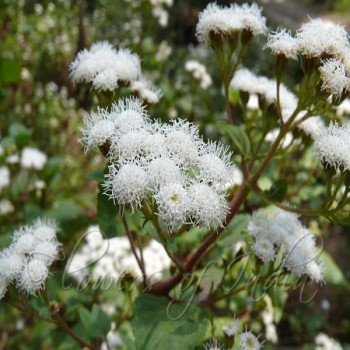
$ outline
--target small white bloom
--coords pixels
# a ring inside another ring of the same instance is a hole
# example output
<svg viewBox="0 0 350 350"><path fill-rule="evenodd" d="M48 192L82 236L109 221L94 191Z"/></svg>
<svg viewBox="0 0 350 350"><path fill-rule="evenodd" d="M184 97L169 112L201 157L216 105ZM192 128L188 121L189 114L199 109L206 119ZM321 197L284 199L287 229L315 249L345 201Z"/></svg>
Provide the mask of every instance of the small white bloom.
<svg viewBox="0 0 350 350"><path fill-rule="evenodd" d="M11 164L15 164L19 163L20 159L18 154L13 154L9 156L6 159L6 163Z"/></svg>
<svg viewBox="0 0 350 350"><path fill-rule="evenodd" d="M345 91L349 90L350 84L350 79L346 75L345 67L342 62L336 59L330 59L325 61L324 61L322 65L319 69L321 75L322 85L322 89L325 90L331 94L336 98L340 98Z"/></svg>
<svg viewBox="0 0 350 350"><path fill-rule="evenodd" d="M346 169L350 169L350 130L344 126L340 126L336 123L331 123L328 128L323 128L315 137L314 148L316 153L318 157L322 162L328 166L331 166L338 170L341 168Z"/></svg>
<svg viewBox="0 0 350 350"><path fill-rule="evenodd" d="M33 294L38 290L43 288L49 273L49 271L45 263L42 261L34 258L28 262L25 266L19 278L18 285L20 289L24 291L28 294Z"/></svg>
<svg viewBox="0 0 350 350"><path fill-rule="evenodd" d="M36 242L35 238L30 227L26 226L19 229L14 232L12 245L16 252L20 254L30 254L35 246Z"/></svg>
<svg viewBox="0 0 350 350"><path fill-rule="evenodd" d="M340 105L336 107L336 114L338 118L343 117L345 115L349 115L350 113L350 99L348 98L344 99L340 104Z"/></svg>
<svg viewBox="0 0 350 350"><path fill-rule="evenodd" d="M112 199L117 201L121 205L130 205L133 210L141 206L142 200L146 197L147 191L147 174L139 165L131 163L125 163L118 171L114 165L109 166L109 173L106 177L106 180L104 184L106 194Z"/></svg>
<svg viewBox="0 0 350 350"><path fill-rule="evenodd" d="M188 214L189 206L189 202L188 195L186 191L181 184L173 183L168 185L162 186L159 190L154 196L157 204L158 210L159 215L169 227L172 230L179 228L182 224L186 222L186 218Z"/></svg>
<svg viewBox="0 0 350 350"><path fill-rule="evenodd" d="M202 89L206 89L212 84L212 80L206 69L206 67L197 61L195 60L190 60L185 63L185 70L192 73L192 75L195 79L200 81L200 86Z"/></svg>
<svg viewBox="0 0 350 350"><path fill-rule="evenodd" d="M0 279L4 278L8 282L16 280L23 269L23 267L26 263L26 259L23 254L21 254L16 250L11 247L1 251L0 256Z"/></svg>
<svg viewBox="0 0 350 350"><path fill-rule="evenodd" d="M203 345L205 350L222 350L224 349L224 345L219 343L215 341L216 342L209 342Z"/></svg>
<svg viewBox="0 0 350 350"><path fill-rule="evenodd" d="M13 210L15 209L13 205L10 201L6 199L2 199L1 201L0 199L0 216L8 215L9 214L15 211Z"/></svg>
<svg viewBox="0 0 350 350"><path fill-rule="evenodd" d="M258 78L253 72L248 69L244 68L240 68L242 69L237 70L232 80L231 81L231 87L236 90L257 94L258 93L257 89L258 83L259 83Z"/></svg>
<svg viewBox="0 0 350 350"><path fill-rule="evenodd" d="M190 212L191 216L195 223L200 225L209 227L217 224L221 225L228 211L225 199L210 187L208 185L201 183L195 183L189 187L188 191L190 199Z"/></svg>
<svg viewBox="0 0 350 350"><path fill-rule="evenodd" d="M250 331L245 331L240 334L240 350L260 350L262 346L257 337Z"/></svg>
<svg viewBox="0 0 350 350"><path fill-rule="evenodd" d="M0 192L1 194L1 190L6 187L10 184L10 173L9 169L5 166L1 166L0 169Z"/></svg>
<svg viewBox="0 0 350 350"><path fill-rule="evenodd" d="M181 175L181 171L174 161L167 157L163 156L158 158L153 159L147 166L148 188L153 191L157 190L161 186L163 186L172 183L181 183L182 176Z"/></svg>
<svg viewBox="0 0 350 350"><path fill-rule="evenodd" d="M140 100L136 98L124 98L113 104L111 110L111 118L115 125L117 136L120 137L128 132L135 130L142 130L149 121L145 108Z"/></svg>
<svg viewBox="0 0 350 350"><path fill-rule="evenodd" d="M298 128L303 131L306 135L310 136L313 138L317 137L318 134L322 131L325 126L323 120L318 116L314 116L308 118L304 121L298 125ZM298 120L299 116L296 116L296 121ZM300 115L303 116L303 115L304 114Z"/></svg>
<svg viewBox="0 0 350 350"><path fill-rule="evenodd" d="M44 166L47 161L47 158L46 154L39 150L35 148L30 147L26 147L22 150L21 159L21 165L23 168L41 170Z"/></svg>
<svg viewBox="0 0 350 350"><path fill-rule="evenodd" d="M221 191L226 183L230 183L232 181L235 169L235 167L231 161L231 153L227 151L227 149L220 144L212 143L203 148L203 152L198 159L198 165L200 173L199 178L200 180L213 186L216 190Z"/></svg>
<svg viewBox="0 0 350 350"><path fill-rule="evenodd" d="M110 139L114 132L114 123L111 119L110 114L106 110L102 109L98 109L98 113L92 113L87 117L84 118L84 126L81 130L83 137L79 140L85 147L86 151L99 146L103 145L106 141Z"/></svg>
<svg viewBox="0 0 350 350"><path fill-rule="evenodd" d="M42 219L38 218L34 223L31 231L33 235L37 241L42 242L48 241L55 242L57 241L56 235L57 229L57 225L55 221L48 219Z"/></svg>
<svg viewBox="0 0 350 350"><path fill-rule="evenodd" d="M344 28L331 22L327 22L320 19L315 19L303 24L297 32L296 38L298 43L299 50L302 55L309 57L320 57L324 54L327 54L336 56L344 50L344 48L348 46L348 34Z"/></svg>
<svg viewBox="0 0 350 350"><path fill-rule="evenodd" d="M238 320L235 318L234 317L232 324L224 325L223 328L223 332L229 337L231 337L237 334L240 328Z"/></svg>
<svg viewBox="0 0 350 350"><path fill-rule="evenodd" d="M159 102L159 101L162 96L161 90L153 85L153 84L150 80L143 76L142 76L140 80L133 81L130 86L130 88L133 92L137 92L141 98L141 99L150 104L154 104Z"/></svg>
<svg viewBox="0 0 350 350"><path fill-rule="evenodd" d="M197 127L190 123L181 120L177 120L172 125L166 126L165 131L166 140L165 142L167 149L169 153L177 162L185 164L190 166L195 164L198 159L199 152L199 148L201 144L201 139L199 138L198 131Z"/></svg>
<svg viewBox="0 0 350 350"><path fill-rule="evenodd" d="M265 47L270 49L275 55L282 55L289 59L297 59L298 44L296 39L291 36L290 32L284 29L281 30L268 35L268 41Z"/></svg>
<svg viewBox="0 0 350 350"><path fill-rule="evenodd" d="M273 242L271 242L271 240L264 238L257 238L253 244L253 248L256 255L264 262L270 262L274 260L276 254Z"/></svg>

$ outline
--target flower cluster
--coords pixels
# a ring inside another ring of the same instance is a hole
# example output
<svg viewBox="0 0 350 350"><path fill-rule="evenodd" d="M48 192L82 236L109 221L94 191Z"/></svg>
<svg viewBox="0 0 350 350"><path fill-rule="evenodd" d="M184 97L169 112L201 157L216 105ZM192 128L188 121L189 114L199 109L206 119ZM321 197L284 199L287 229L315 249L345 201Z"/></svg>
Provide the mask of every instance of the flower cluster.
<svg viewBox="0 0 350 350"><path fill-rule="evenodd" d="M276 258L277 250L281 250L284 256L283 265L288 270L299 276L306 274L313 280L317 282L323 282L323 276L322 269L317 260L318 253L317 253L314 236L307 228L303 227L296 214L286 212L278 209L277 212L270 216L263 210L253 213L248 229L250 234L254 239L252 247L256 255L264 262L271 262Z"/></svg>
<svg viewBox="0 0 350 350"><path fill-rule="evenodd" d="M210 75L208 73L205 66L195 60L190 60L185 63L185 68L188 72L192 73L193 78L200 81L200 87L205 90L206 89L212 84L212 80Z"/></svg>
<svg viewBox="0 0 350 350"><path fill-rule="evenodd" d="M348 75L350 71L350 61L349 57L350 51L350 45L348 35L345 29L339 25L319 19L315 19L303 24L297 32L295 38L291 34L284 30L269 34L266 46L276 55L282 55L288 59L296 59L299 52L305 59L317 59L320 63L318 67L321 75L322 85L322 89L333 95L336 98L341 98L344 92L350 91L350 79Z"/></svg>
<svg viewBox="0 0 350 350"><path fill-rule="evenodd" d="M350 170L350 129L345 126L340 126L336 123L332 123L326 128L322 128L320 133L315 137L314 144L314 148L318 156L322 163L326 166L330 166L338 170L340 169L345 170Z"/></svg>
<svg viewBox="0 0 350 350"><path fill-rule="evenodd" d="M49 274L49 266L58 258L60 245L56 237L57 228L55 222L43 219L37 219L32 226L24 226L14 232L12 244L0 252L0 299L4 296L10 283L15 283L18 288L28 294L33 294L40 289L42 289Z"/></svg>
<svg viewBox="0 0 350 350"><path fill-rule="evenodd" d="M98 42L93 44L90 50L84 50L79 52L75 60L71 63L70 70L70 74L73 81L74 82L92 83L92 85L96 90L111 91L115 90L121 83L130 83L140 78L141 74L141 69L140 58L135 54L126 49L119 49L118 51L111 45L107 42Z"/></svg>
<svg viewBox="0 0 350 350"><path fill-rule="evenodd" d="M92 280L117 280L126 272L132 273L138 278L142 278L142 273L136 260L130 249L130 244L127 237L117 237L109 239L105 239L97 226L90 226L84 236L86 241L70 259L67 270L69 274L79 281L83 281L90 277ZM163 270L169 268L171 262L162 245L155 240L151 240L147 246L143 247L142 254L146 273L149 278L156 279L160 277ZM91 271L88 268L93 266ZM91 272L91 276L89 276L89 272Z"/></svg>
<svg viewBox="0 0 350 350"><path fill-rule="evenodd" d="M266 18L261 15L262 9L254 3L251 5L245 4L241 5L234 4L229 7L222 7L214 3L210 3L199 16L199 19L196 30L196 34L199 41L209 43L210 39L211 33L216 33L228 36L234 35L242 31L247 31L255 35L264 34L266 31Z"/></svg>
<svg viewBox="0 0 350 350"><path fill-rule="evenodd" d="M121 205L128 205L133 209L142 207L144 200L148 199L170 230L178 229L183 223L191 223L206 226L221 224L227 213L225 194L227 184L232 183L236 174L235 167L230 161L231 155L223 145L215 143L205 143L199 135L197 127L190 123L180 120L175 121L170 125L151 121L139 100L133 99L123 99L113 105L110 112L104 110L100 110L85 120L82 142L88 149L95 146L109 145L108 157L111 163L104 185L106 194Z"/></svg>

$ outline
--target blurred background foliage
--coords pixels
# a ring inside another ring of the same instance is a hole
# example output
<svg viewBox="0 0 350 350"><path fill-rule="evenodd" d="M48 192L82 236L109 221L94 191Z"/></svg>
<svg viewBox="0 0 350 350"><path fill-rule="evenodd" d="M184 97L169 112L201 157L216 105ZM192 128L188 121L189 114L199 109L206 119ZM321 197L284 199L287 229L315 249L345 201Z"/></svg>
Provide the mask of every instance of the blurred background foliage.
<svg viewBox="0 0 350 350"><path fill-rule="evenodd" d="M79 51L100 40L107 40L117 47L127 47L141 56L143 73L161 89L163 96L159 104L150 107L150 114L165 121L180 116L196 122L205 138L224 138L214 125L224 120L224 100L215 60L209 48L198 46L194 35L199 11L207 5L208 1L193 1L178 0L170 7L164 6L169 18L154 13L151 3L147 1L105 0L59 0L54 2L29 0L1 0L0 5L0 165L10 170L10 184L1 190L1 201L6 200L11 204L10 209L0 211L0 247L7 246L14 228L29 223L39 216L51 217L58 220L61 230L58 238L64 245L64 254L68 256L86 227L98 221L97 208L98 183L101 179L106 162L98 152L86 155L78 142L83 116L98 106L98 100L88 88L72 85L69 78L69 65ZM349 259L350 239L349 230L314 220L313 224L323 235L324 244L344 273L334 266L335 283L321 287L312 303L300 303L300 290L292 293L286 303L284 314L278 328L281 350L284 344L312 349L313 339L318 332L325 331L345 344L350 342L350 301L348 284L343 282L350 279ZM57 333L52 341L52 328L44 322L23 314L8 305L0 305L0 332L6 331L10 339L7 344L13 349L50 349L54 343L56 349L74 349L76 345L68 338ZM93 290L76 291L71 289L58 293L57 283L61 283L62 272L50 280L48 292L67 303L73 323L81 318L101 320L97 303L117 303L116 308L125 308L125 294L112 289L102 295ZM273 57L263 50L264 38L253 42L245 56L245 65L256 72L270 76L273 68ZM313 13L329 15L328 11L350 12L350 1L305 0L296 5ZM198 60L206 66L214 82L207 90L201 89L185 67L185 62L191 59ZM25 168L21 166L21 155L24 147L34 147L45 153L48 159L41 169ZM310 174L300 169L299 178L292 179L296 184L311 180L313 193L304 192L302 198L317 200L318 192L317 179L308 179ZM299 81L301 74L298 65L290 64L287 85L292 87ZM131 325L119 330L125 344L132 343ZM93 323L80 326L76 331L84 336L93 326ZM45 316L44 308L33 299L32 306ZM284 2L262 1L264 6L280 6ZM273 16L268 19L274 28L281 24ZM63 271L66 261L57 262L57 270ZM265 180L272 183L274 174L268 174ZM91 312L83 308L94 304L95 308ZM255 331L262 331L257 323ZM217 1L227 5L230 1ZM336 12L332 12L332 16L340 16ZM124 310L130 318L130 310ZM74 309L77 302L81 305ZM306 155L305 162L310 161Z"/></svg>

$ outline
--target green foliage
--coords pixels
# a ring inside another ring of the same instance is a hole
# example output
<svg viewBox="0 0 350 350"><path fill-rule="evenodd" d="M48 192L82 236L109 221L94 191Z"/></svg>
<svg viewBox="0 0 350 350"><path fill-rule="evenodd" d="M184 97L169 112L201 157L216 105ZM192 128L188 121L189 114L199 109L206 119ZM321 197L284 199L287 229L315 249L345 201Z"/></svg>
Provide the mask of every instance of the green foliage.
<svg viewBox="0 0 350 350"><path fill-rule="evenodd" d="M196 346L201 344L209 324L206 312L198 306L182 304L179 305L170 303L168 299L145 294L141 296L136 300L135 311L135 316L133 322L133 328L136 340L136 350L149 350L157 348L173 350L181 349L186 350L191 350Z"/></svg>

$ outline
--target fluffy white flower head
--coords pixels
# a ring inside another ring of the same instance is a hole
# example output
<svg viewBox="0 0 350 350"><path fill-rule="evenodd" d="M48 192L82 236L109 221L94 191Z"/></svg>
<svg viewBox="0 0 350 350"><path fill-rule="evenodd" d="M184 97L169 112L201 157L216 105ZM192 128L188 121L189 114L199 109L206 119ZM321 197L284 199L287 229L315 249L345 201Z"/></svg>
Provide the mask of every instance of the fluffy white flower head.
<svg viewBox="0 0 350 350"><path fill-rule="evenodd" d="M267 43L265 47L270 49L274 55L282 55L289 59L297 59L298 48L297 41L287 30L284 29L279 31L269 34Z"/></svg>
<svg viewBox="0 0 350 350"><path fill-rule="evenodd" d="M171 183L173 184L166 185L160 188L158 192L154 196L157 204L159 216L163 219L165 223L169 226L170 230L174 230L180 227L184 223L186 222L186 218L188 214L189 206L189 202L188 195L186 191L181 184L177 183Z"/></svg>
<svg viewBox="0 0 350 350"><path fill-rule="evenodd" d="M210 42L210 36L211 32L216 33L221 33L225 35L230 35L238 32L239 31L246 30L250 32L254 35L263 34L266 32L266 19L261 14L261 8L254 4L250 5L244 4L241 6L235 4L228 7L221 7L214 3L210 3L199 16L199 21L197 25L196 32L197 37L200 42Z"/></svg>
<svg viewBox="0 0 350 350"><path fill-rule="evenodd" d="M328 128L323 128L315 137L314 148L318 157L322 162L328 166L331 166L338 170L340 168L346 169L350 169L350 130L344 126L340 126L336 123L331 123Z"/></svg>
<svg viewBox="0 0 350 350"><path fill-rule="evenodd" d="M274 245L269 239L265 238L257 238L253 244L253 248L256 255L264 262L270 262L274 260L276 254L275 250Z"/></svg>
<svg viewBox="0 0 350 350"><path fill-rule="evenodd" d="M22 150L21 159L21 165L23 168L41 170L47 162L47 158L46 154L39 150L35 148L30 147L26 147Z"/></svg>
<svg viewBox="0 0 350 350"><path fill-rule="evenodd" d="M240 334L240 349L243 350L260 350L262 346L257 337L250 331L245 331Z"/></svg>
<svg viewBox="0 0 350 350"><path fill-rule="evenodd" d="M311 20L307 23L303 24L297 32L296 38L298 42L299 51L300 51L302 55L309 57L320 57L325 54L336 56L343 51L346 46L348 46L348 35L344 28L339 25L319 19Z"/></svg>
<svg viewBox="0 0 350 350"><path fill-rule="evenodd" d="M115 50L108 42L99 42L92 45L90 49L79 52L75 60L70 64L70 74L73 82L79 82L92 83L92 85L95 89L105 91L107 90L112 91L116 89L120 82L130 83L133 81L138 79L141 74L141 69L140 60L138 56L127 49L123 49Z"/></svg>
<svg viewBox="0 0 350 350"><path fill-rule="evenodd" d="M121 167L118 171L113 165L109 167L109 173L106 177L106 180L104 186L106 190L105 192L111 199L115 200L122 205L130 205L132 209L140 207L142 200L146 197L147 179L147 174L140 166L134 163L128 163L121 166Z"/></svg>
<svg viewBox="0 0 350 350"><path fill-rule="evenodd" d="M331 94L336 98L340 98L345 91L349 90L350 86L350 79L346 75L345 67L343 63L336 59L330 59L325 61L324 61L322 65L319 69L321 75L322 83L322 89L325 90Z"/></svg>
<svg viewBox="0 0 350 350"><path fill-rule="evenodd" d="M81 130L83 137L79 140L85 147L86 152L91 149L102 145L110 139L113 134L114 130L114 124L111 119L110 115L106 110L102 109L98 109L98 113L91 113L88 117L84 118L84 126Z"/></svg>
<svg viewBox="0 0 350 350"><path fill-rule="evenodd" d="M229 337L231 337L237 334L240 328L238 320L235 318L234 317L232 324L224 325L223 328L223 332Z"/></svg>
<svg viewBox="0 0 350 350"><path fill-rule="evenodd" d="M28 263L24 268L19 279L19 288L24 291L28 294L33 294L40 289L42 289L47 278L49 273L49 271L46 265L43 261L36 259L31 259Z"/></svg>
<svg viewBox="0 0 350 350"><path fill-rule="evenodd" d="M200 225L209 227L215 225L219 224L221 225L228 211L225 199L209 186L205 184L201 183L195 183L189 187L188 191L191 203L190 212L192 218L194 222Z"/></svg>

